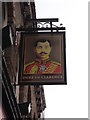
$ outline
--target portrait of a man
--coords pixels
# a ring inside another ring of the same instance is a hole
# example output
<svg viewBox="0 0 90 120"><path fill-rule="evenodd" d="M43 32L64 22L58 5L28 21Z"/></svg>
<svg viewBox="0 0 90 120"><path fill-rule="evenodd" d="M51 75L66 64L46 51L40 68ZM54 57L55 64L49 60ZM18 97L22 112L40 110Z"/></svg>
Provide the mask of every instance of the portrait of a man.
<svg viewBox="0 0 90 120"><path fill-rule="evenodd" d="M47 33L22 33L21 35L21 39L19 51L19 60L20 64L19 69L19 78L21 83L24 84L65 84L66 82L66 74L65 69L66 71L65 58L65 44L64 33L57 33L53 34Z"/></svg>
<svg viewBox="0 0 90 120"><path fill-rule="evenodd" d="M52 46L53 47L50 41L51 40L44 39L40 39L36 41L34 45L34 52L36 53L36 57L35 61L32 62L24 66L24 71L25 73L34 74L51 74L55 73L53 74L57 74L59 73L60 75L61 71L61 64L55 61L52 61L50 58L50 54L52 50Z"/></svg>

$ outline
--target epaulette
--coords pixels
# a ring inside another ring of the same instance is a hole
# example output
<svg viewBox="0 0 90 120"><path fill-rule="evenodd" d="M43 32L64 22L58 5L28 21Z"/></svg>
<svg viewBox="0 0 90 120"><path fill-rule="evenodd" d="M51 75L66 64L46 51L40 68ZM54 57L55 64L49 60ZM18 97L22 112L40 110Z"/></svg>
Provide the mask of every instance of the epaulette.
<svg viewBox="0 0 90 120"><path fill-rule="evenodd" d="M52 63L57 65L61 65L61 64L55 61L51 61Z"/></svg>
<svg viewBox="0 0 90 120"><path fill-rule="evenodd" d="M25 69L30 65L35 63L35 61L32 62L24 65L24 72L25 74Z"/></svg>
<svg viewBox="0 0 90 120"><path fill-rule="evenodd" d="M24 66L24 67L28 67L30 65L35 63L35 61L29 63L25 65Z"/></svg>

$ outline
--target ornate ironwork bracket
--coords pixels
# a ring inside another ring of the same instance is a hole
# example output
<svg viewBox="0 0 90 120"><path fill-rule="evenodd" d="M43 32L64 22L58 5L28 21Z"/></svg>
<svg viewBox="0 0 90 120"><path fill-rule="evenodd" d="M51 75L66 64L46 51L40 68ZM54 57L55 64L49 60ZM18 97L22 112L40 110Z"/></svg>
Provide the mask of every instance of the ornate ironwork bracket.
<svg viewBox="0 0 90 120"><path fill-rule="evenodd" d="M55 22L53 23L58 22L58 18L49 18L47 19L29 19L29 21L32 25L32 27L24 28L16 28L16 31L24 31L37 32L41 31L42 32L49 32L53 33L54 32L65 31L65 26L64 28L62 23L60 23L60 26L58 26L52 23Z"/></svg>

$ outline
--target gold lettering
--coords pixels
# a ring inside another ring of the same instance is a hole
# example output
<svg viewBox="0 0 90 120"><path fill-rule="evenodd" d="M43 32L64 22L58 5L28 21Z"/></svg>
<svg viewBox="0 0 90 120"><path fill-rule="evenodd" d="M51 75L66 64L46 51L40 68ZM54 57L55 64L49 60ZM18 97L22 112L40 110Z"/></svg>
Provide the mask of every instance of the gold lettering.
<svg viewBox="0 0 90 120"><path fill-rule="evenodd" d="M46 78L46 76L43 77Z"/></svg>
<svg viewBox="0 0 90 120"><path fill-rule="evenodd" d="M40 76L36 77L39 79L40 79Z"/></svg>
<svg viewBox="0 0 90 120"><path fill-rule="evenodd" d="M56 77L59 78L59 76Z"/></svg>
<svg viewBox="0 0 90 120"><path fill-rule="evenodd" d="M47 78L48 80L48 75Z"/></svg>
<svg viewBox="0 0 90 120"><path fill-rule="evenodd" d="M53 75L52 78L54 77Z"/></svg>
<svg viewBox="0 0 90 120"><path fill-rule="evenodd" d="M41 76L41 79L43 79L43 76Z"/></svg>
<svg viewBox="0 0 90 120"><path fill-rule="evenodd" d="M51 78L51 76L48 77Z"/></svg>
<svg viewBox="0 0 90 120"><path fill-rule="evenodd" d="M57 76L54 77L57 78Z"/></svg>

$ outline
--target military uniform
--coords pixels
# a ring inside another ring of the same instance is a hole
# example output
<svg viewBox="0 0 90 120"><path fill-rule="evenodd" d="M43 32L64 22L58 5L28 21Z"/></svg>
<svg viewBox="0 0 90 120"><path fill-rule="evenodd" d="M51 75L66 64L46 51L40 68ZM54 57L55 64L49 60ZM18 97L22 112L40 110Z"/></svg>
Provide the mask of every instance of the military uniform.
<svg viewBox="0 0 90 120"><path fill-rule="evenodd" d="M35 59L37 60L24 66L24 69L25 73L36 74L53 74L51 73L56 74L60 73L59 74L62 72L61 71L61 67L60 63L59 63L52 61L48 60L50 59L45 60Z"/></svg>

